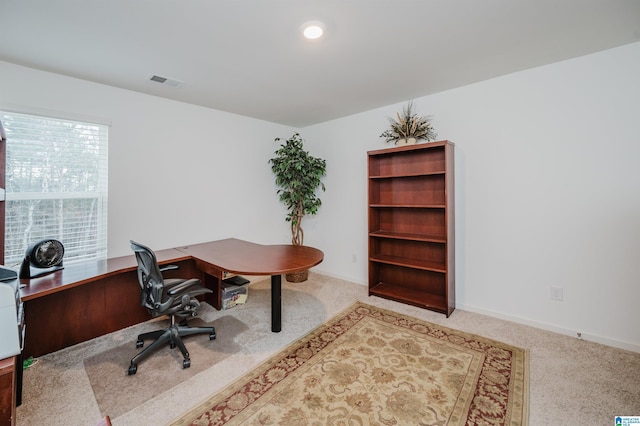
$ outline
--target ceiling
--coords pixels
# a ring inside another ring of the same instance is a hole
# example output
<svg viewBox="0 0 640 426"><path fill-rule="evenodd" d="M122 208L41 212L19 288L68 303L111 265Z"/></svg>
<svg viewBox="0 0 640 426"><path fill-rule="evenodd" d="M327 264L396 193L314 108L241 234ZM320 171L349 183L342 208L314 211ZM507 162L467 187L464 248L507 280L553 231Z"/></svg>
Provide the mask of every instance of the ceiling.
<svg viewBox="0 0 640 426"><path fill-rule="evenodd" d="M218 0L0 0L0 60L299 128L526 69L640 41L640 0ZM325 37L315 42L302 39L299 27L308 20L321 20L326 26ZM184 83L175 88L148 80L154 74Z"/></svg>

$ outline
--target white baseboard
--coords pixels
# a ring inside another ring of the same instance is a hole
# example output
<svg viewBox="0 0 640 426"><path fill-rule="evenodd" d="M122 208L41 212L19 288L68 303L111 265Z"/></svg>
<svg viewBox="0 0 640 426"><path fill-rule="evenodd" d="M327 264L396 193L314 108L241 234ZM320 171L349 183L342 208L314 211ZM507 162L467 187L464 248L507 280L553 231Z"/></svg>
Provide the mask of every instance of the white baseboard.
<svg viewBox="0 0 640 426"><path fill-rule="evenodd" d="M571 330L546 323L516 316L505 314L498 312L481 308L471 305L461 305L457 304L456 309L463 310L501 319L508 321L541 329L572 337L578 338L575 330ZM584 340L602 344L608 346L640 353L640 344L623 341L589 333L581 332L580 338Z"/></svg>
<svg viewBox="0 0 640 426"><path fill-rule="evenodd" d="M472 312L536 328L572 337L578 338L576 331L556 326L552 324L542 322L485 309L471 305L465 305L457 304L456 309ZM634 352L640 353L640 344L623 341L585 332L581 332L580 339ZM365 286L369 283L359 281L357 278L338 275L316 267L311 271L333 278L340 279Z"/></svg>
<svg viewBox="0 0 640 426"><path fill-rule="evenodd" d="M328 277L342 280L361 285L366 286L368 286L368 284L365 280L364 282L354 277L351 277L340 275L335 274L317 267L314 267L311 271Z"/></svg>

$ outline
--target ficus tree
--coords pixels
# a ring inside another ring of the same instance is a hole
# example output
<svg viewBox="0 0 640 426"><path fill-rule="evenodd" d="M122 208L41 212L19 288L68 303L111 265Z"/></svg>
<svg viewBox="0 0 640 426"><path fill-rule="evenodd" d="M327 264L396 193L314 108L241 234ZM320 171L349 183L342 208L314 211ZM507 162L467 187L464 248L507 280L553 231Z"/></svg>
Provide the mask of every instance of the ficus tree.
<svg viewBox="0 0 640 426"><path fill-rule="evenodd" d="M325 186L322 182L322 178L326 175L326 160L314 157L304 149L303 140L298 133L294 133L292 137L283 142L275 152L275 156L269 160L274 175L280 201L284 203L288 211L286 221L291 223L292 239L292 245L303 245L304 233L301 225L304 215L315 215L321 205L321 201L317 194L318 188L325 192ZM280 142L281 138L276 138L275 142Z"/></svg>

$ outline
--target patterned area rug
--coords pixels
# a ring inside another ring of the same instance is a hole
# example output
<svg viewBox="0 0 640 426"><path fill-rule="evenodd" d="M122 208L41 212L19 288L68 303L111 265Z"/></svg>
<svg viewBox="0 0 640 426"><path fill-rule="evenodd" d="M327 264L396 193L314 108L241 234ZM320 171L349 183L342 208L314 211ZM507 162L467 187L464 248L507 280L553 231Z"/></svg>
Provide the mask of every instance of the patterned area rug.
<svg viewBox="0 0 640 426"><path fill-rule="evenodd" d="M270 359L219 393L211 397L177 421L174 425L252 425L256 424L301 425L351 424L356 425L460 425L464 424L503 425L526 425L528 421L528 354L525 350L486 338L457 331L365 304L357 302L349 308Z"/></svg>

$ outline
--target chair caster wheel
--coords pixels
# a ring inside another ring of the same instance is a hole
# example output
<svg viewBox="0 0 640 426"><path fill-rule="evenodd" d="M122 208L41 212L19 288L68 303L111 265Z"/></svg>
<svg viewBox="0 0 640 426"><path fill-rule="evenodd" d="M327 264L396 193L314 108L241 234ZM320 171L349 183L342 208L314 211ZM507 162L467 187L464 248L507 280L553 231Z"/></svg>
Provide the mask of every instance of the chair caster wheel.
<svg viewBox="0 0 640 426"><path fill-rule="evenodd" d="M209 340L215 340L216 338L216 334L217 333L213 332L209 334Z"/></svg>
<svg viewBox="0 0 640 426"><path fill-rule="evenodd" d="M136 374L137 370L137 365L135 364L133 364L129 366L128 371L128 375L132 375Z"/></svg>
<svg viewBox="0 0 640 426"><path fill-rule="evenodd" d="M183 362L183 369L189 368L191 363L190 364L190 359L184 359Z"/></svg>
<svg viewBox="0 0 640 426"><path fill-rule="evenodd" d="M144 346L144 341L142 340L137 340L136 344L136 348L140 348Z"/></svg>

